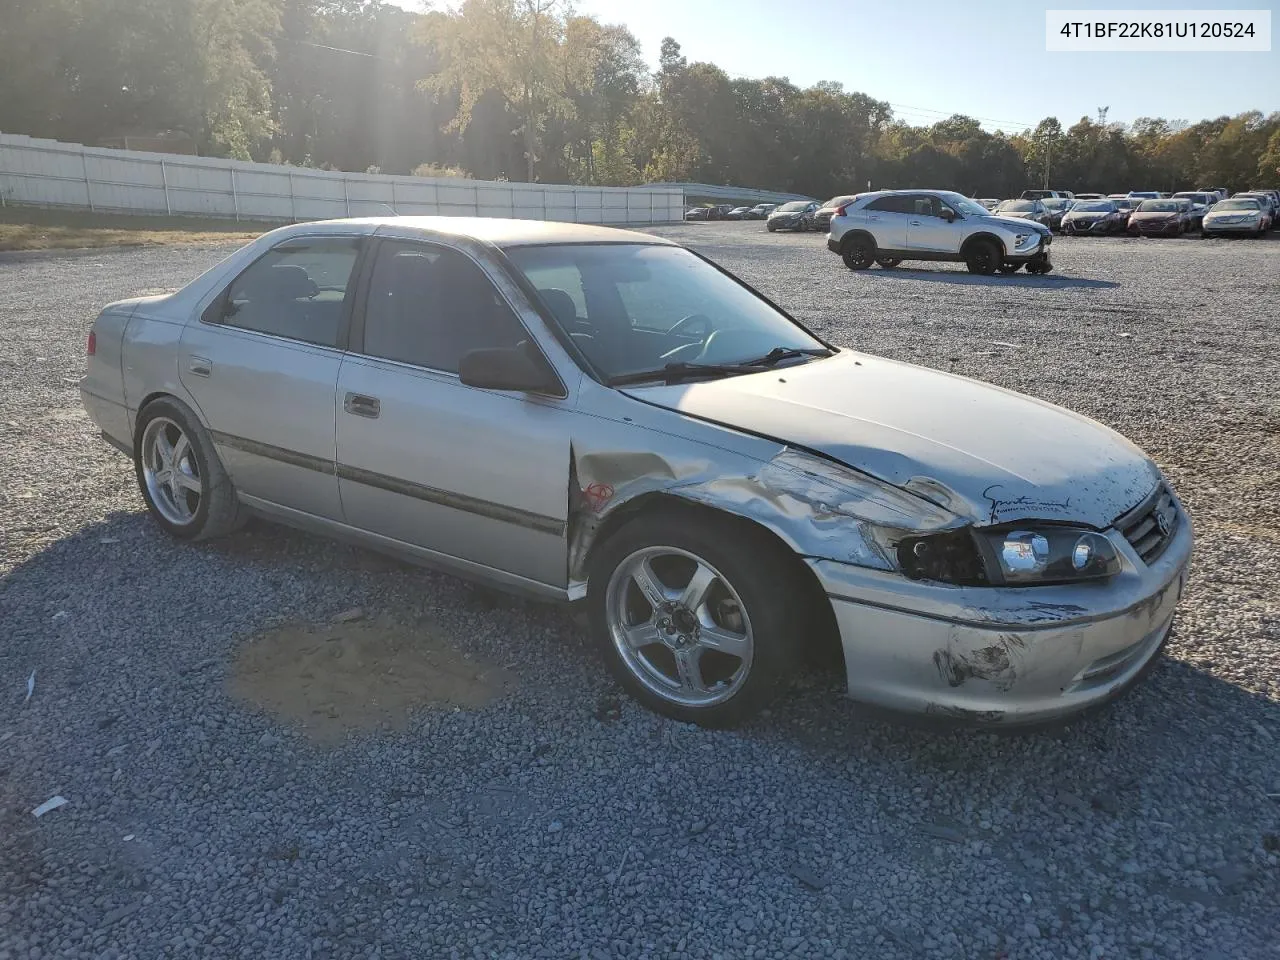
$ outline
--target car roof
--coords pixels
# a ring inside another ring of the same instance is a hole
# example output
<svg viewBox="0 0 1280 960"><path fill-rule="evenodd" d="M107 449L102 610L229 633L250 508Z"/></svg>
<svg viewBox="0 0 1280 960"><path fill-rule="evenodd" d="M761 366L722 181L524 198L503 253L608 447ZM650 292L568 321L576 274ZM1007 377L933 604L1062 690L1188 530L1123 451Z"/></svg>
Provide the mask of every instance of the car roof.
<svg viewBox="0 0 1280 960"><path fill-rule="evenodd" d="M431 216L389 216L372 218L354 218L315 222L295 225L297 233L313 232L318 225L348 225L352 228L364 227L371 233L385 227L400 232L420 232L425 236L451 235L471 239L501 247L510 247L523 245L621 242L674 245L672 241L652 235L624 229L588 224L552 221L479 217Z"/></svg>

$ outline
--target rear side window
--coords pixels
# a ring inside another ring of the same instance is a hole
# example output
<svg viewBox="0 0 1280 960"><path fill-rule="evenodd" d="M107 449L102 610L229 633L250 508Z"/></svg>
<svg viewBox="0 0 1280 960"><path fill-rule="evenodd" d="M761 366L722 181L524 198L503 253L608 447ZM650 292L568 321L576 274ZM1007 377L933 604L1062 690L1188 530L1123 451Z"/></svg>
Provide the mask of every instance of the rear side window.
<svg viewBox="0 0 1280 960"><path fill-rule="evenodd" d="M230 285L224 298L219 300L210 319L223 325L330 347L340 346L346 296L362 241L357 238L310 238L287 241L270 250L241 273Z"/></svg>
<svg viewBox="0 0 1280 960"><path fill-rule="evenodd" d="M866 210L871 211L903 213L914 213L914 207L910 198L902 196L886 196L878 198L867 205Z"/></svg>
<svg viewBox="0 0 1280 960"><path fill-rule="evenodd" d="M371 277L364 318L363 352L367 355L456 374L462 356L473 349L515 346L528 337L522 325L478 264L456 250L429 244L387 241L380 245Z"/></svg>

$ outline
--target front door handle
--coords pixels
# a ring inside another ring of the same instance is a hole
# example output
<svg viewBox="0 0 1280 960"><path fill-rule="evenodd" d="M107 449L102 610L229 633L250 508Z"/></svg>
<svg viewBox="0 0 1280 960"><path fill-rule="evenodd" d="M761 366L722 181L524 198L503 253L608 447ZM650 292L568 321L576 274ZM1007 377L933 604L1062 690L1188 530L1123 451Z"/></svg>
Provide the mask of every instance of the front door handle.
<svg viewBox="0 0 1280 960"><path fill-rule="evenodd" d="M880 222L881 218L877 216L870 216L867 218L871 221Z"/></svg>
<svg viewBox="0 0 1280 960"><path fill-rule="evenodd" d="M351 415L374 419L378 418L380 414L380 402L378 398L347 392L344 398L344 410Z"/></svg>
<svg viewBox="0 0 1280 960"><path fill-rule="evenodd" d="M922 225L922 221L917 220L909 221L909 225L919 226Z"/></svg>
<svg viewBox="0 0 1280 960"><path fill-rule="evenodd" d="M188 359L188 371L193 375L208 378L211 374L211 361L207 358L191 355Z"/></svg>

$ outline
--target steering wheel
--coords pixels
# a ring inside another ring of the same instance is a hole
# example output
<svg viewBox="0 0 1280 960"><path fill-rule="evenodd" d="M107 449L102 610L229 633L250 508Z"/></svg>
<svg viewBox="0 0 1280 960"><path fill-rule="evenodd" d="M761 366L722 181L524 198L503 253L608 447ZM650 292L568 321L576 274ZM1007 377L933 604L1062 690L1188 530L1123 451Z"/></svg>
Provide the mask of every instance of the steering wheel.
<svg viewBox="0 0 1280 960"><path fill-rule="evenodd" d="M712 321L704 314L696 313L684 317L666 331L668 335L675 335L681 333L686 325L692 325L700 321L704 327L701 337L704 341L711 331Z"/></svg>

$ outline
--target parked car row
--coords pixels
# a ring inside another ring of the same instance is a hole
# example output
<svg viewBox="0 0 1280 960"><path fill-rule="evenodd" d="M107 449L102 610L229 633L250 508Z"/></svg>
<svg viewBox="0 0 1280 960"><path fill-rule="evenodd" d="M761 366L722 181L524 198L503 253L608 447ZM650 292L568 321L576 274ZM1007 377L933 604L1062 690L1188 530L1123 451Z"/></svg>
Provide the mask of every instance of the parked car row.
<svg viewBox="0 0 1280 960"><path fill-rule="evenodd" d="M692 206L686 211L683 218L687 221L732 220L765 220L777 205L769 203L761 203L754 206L737 206L729 204Z"/></svg>
<svg viewBox="0 0 1280 960"><path fill-rule="evenodd" d="M967 204L989 217L1030 222L1047 231L1076 235L1178 236L1199 230L1205 238L1227 234L1261 236L1268 230L1280 228L1280 190L1262 189L1239 192L1228 198L1225 188L1203 188L1175 193L1137 190L1122 194L1081 193L1052 189L1026 189L1018 199L965 199ZM759 204L753 207L724 205L692 207L686 214L685 220L765 220L767 231L832 231L834 219L849 209L861 209L856 202L873 194L838 195L825 203L801 200L779 204ZM875 196L916 195L919 191L878 191ZM954 208L952 224L962 218ZM923 195L940 196L937 191L923 191ZM917 227L930 225L921 220ZM891 206L899 201L885 200Z"/></svg>
<svg viewBox="0 0 1280 960"><path fill-rule="evenodd" d="M1228 199L1226 189L1204 188L1199 190L1171 193L1156 191L1132 191L1124 194L1072 193L1058 190L1027 190L1016 200L983 199L975 201L999 216L1031 220L1052 230L1068 234L1097 235L1124 233L1134 236L1178 236L1199 230L1206 236L1232 233L1260 236L1268 230L1280 227L1280 191L1260 189L1236 193Z"/></svg>

